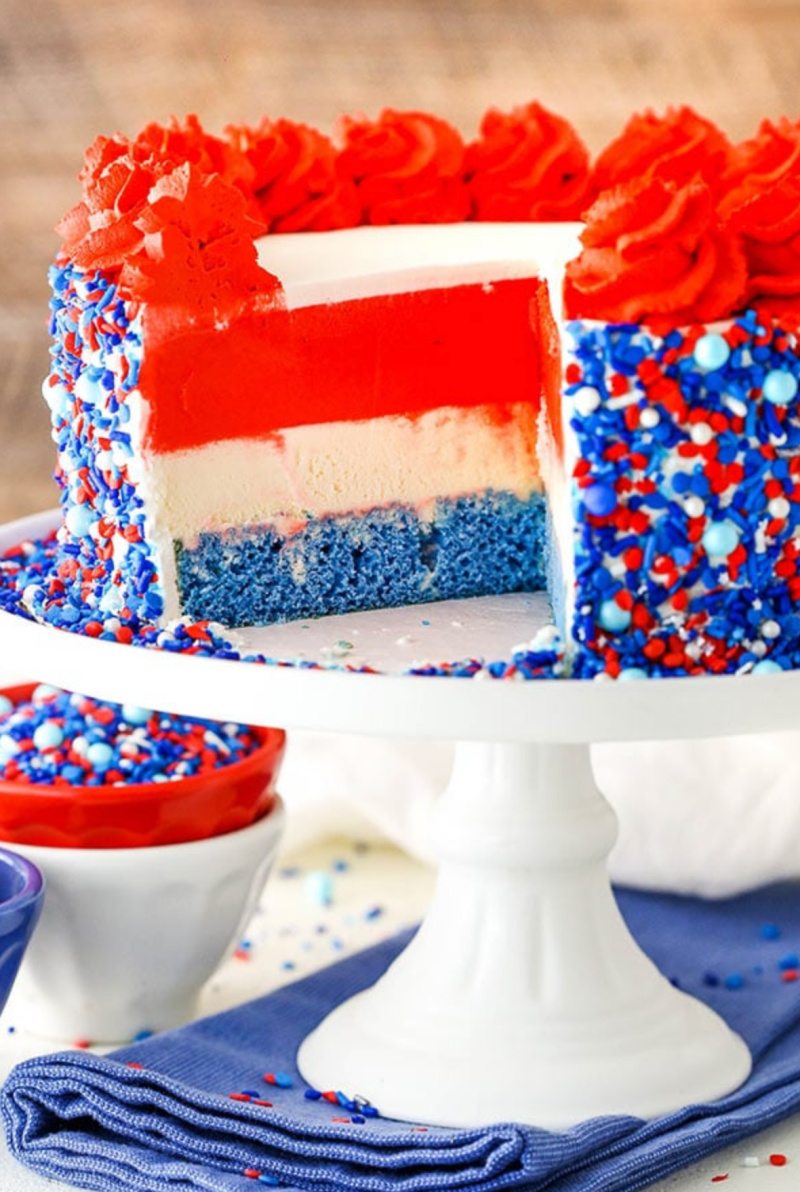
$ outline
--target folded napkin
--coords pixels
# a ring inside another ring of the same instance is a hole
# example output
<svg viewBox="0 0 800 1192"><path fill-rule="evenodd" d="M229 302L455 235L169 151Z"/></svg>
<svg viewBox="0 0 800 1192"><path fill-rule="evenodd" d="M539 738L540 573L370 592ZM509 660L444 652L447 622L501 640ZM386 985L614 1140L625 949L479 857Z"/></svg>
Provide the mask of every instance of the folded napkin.
<svg viewBox="0 0 800 1192"><path fill-rule="evenodd" d="M413 1129L413 1125L357 1115L325 1100L309 1101L293 1060L300 1041L337 1002L374 982L409 938L394 938L250 1004L127 1047L107 1058L72 1051L30 1060L13 1069L0 1100L11 1153L44 1175L103 1192L242 1192L264 1184L326 1192L409 1192L443 1188L484 1192L504 1188L574 1192L633 1190L773 1123L800 1107L800 980L796 980L800 945L800 886L785 883L720 902L620 891L621 909L640 944L668 977L718 1010L747 1041L755 1061L753 1074L741 1089L713 1104L690 1106L648 1123L632 1117L599 1117L559 1133L505 1122L478 1129ZM291 1075L292 1087L268 1086L261 1078L267 1072ZM249 1090L273 1107L229 1098Z"/></svg>

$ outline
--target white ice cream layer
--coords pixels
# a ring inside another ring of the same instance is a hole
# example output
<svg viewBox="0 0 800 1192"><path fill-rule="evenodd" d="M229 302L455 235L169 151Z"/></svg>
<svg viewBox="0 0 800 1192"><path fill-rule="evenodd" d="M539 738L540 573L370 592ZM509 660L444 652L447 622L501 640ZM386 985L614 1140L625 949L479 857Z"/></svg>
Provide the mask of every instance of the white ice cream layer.
<svg viewBox="0 0 800 1192"><path fill-rule="evenodd" d="M362 511L396 502L423 508L438 499L489 489L511 492L523 498L539 488L535 449L535 414L530 406L519 403L509 421L498 424L485 409L439 409L411 418L398 416L288 428L265 440L232 440L158 456L150 460L148 482L151 505L158 505L159 530L170 538L192 542L201 530L236 526L280 523L285 530L312 517Z"/></svg>

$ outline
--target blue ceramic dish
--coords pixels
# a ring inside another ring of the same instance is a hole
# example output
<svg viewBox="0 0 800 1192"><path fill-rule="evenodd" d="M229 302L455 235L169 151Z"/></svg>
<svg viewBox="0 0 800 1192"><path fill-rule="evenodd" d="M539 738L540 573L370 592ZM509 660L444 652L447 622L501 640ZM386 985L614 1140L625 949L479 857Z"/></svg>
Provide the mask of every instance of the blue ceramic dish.
<svg viewBox="0 0 800 1192"><path fill-rule="evenodd" d="M41 871L31 862L12 851L0 848L0 1011L4 1007L17 975L26 948L40 916L44 899L45 885Z"/></svg>

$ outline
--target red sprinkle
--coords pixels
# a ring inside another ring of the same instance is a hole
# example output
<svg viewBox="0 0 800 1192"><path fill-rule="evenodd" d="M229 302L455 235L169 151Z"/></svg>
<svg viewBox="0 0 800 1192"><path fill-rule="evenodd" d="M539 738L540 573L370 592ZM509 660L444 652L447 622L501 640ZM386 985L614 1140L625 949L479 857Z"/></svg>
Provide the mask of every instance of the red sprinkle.
<svg viewBox="0 0 800 1192"><path fill-rule="evenodd" d="M784 1166L787 1162L787 1158L784 1154L778 1153L774 1153L769 1155L769 1163L774 1166Z"/></svg>

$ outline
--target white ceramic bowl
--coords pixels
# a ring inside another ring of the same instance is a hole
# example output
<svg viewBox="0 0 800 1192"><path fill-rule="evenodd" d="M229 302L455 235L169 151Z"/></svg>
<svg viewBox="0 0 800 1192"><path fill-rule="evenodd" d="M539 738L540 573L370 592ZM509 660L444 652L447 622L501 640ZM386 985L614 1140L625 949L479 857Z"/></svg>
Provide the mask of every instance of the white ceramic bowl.
<svg viewBox="0 0 800 1192"><path fill-rule="evenodd" d="M200 990L224 958L234 949L261 893L281 837L285 815L279 798L269 813L255 823L235 832L180 844L128 849L79 849L16 845L16 850L36 864L46 876L48 894L38 928L26 954L6 1012L6 1020L34 1034L62 1042L114 1043L128 1041L141 1032L168 1029L192 1019Z"/></svg>

